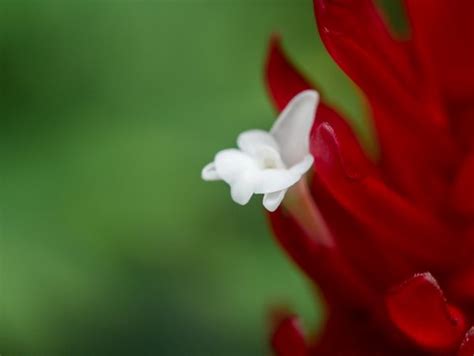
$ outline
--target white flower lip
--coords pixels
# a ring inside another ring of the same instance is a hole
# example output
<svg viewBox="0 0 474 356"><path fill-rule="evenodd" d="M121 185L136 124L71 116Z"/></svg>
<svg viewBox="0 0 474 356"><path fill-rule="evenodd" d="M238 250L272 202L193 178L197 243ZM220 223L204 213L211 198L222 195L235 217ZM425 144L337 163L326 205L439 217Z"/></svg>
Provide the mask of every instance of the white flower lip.
<svg viewBox="0 0 474 356"><path fill-rule="evenodd" d="M261 130L251 130L243 132L238 136L237 143L238 149L225 149L217 153L213 161L204 167L201 174L203 179L207 181L222 180L230 185L232 199L237 203L243 205L248 203L253 194L264 194L263 205L268 211L275 211L281 203L288 188L297 183L313 164L313 158L309 151L309 138L319 100L319 94L313 90L307 90L300 93L293 98L281 113L269 132Z"/></svg>

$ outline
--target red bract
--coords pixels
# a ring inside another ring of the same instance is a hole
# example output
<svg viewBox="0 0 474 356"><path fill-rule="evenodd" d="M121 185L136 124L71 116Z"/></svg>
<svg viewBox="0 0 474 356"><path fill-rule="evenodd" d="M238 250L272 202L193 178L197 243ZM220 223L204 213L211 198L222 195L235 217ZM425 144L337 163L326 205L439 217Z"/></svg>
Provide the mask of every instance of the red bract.
<svg viewBox="0 0 474 356"><path fill-rule="evenodd" d="M395 38L372 0L313 0L320 35L330 55L353 81L366 95L380 148L380 158L375 162L368 157L344 118L323 100L318 109L311 137L311 152L315 159L310 191L334 238L334 246L323 246L306 234L289 212L282 208L269 216L278 241L293 260L320 289L328 308L328 317L324 329L314 337L304 336L293 316L281 319L273 334L272 341L276 354L281 356L342 355L443 355L474 356L474 11L474 0L404 0L412 32L410 38L402 40ZM297 71L282 51L278 37L271 40L266 72L267 84L276 107L280 110L300 91L316 87Z"/></svg>

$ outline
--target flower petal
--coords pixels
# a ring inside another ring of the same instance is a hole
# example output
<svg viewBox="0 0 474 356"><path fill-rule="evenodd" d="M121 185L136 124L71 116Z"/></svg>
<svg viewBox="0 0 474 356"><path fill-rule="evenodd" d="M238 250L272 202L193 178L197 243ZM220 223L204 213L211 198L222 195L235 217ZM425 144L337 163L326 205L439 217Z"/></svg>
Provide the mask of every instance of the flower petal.
<svg viewBox="0 0 474 356"><path fill-rule="evenodd" d="M298 71L288 59L281 49L280 40L278 36L273 36L271 40L267 56L266 67L266 82L269 92L278 111L281 111L285 108L292 98L302 91L314 88Z"/></svg>
<svg viewBox="0 0 474 356"><path fill-rule="evenodd" d="M445 133L448 124L439 93L433 90L431 83L426 79L409 46L395 39L390 32L372 0L314 0L314 7L320 34L329 52L338 64L364 92L370 101L374 121L381 148L381 166L392 180L391 184L401 193L408 196L425 207L434 210L441 208L442 201L436 200L446 188L449 174L444 168L450 169L453 165L456 145Z"/></svg>
<svg viewBox="0 0 474 356"><path fill-rule="evenodd" d="M312 155L308 154L309 155L306 155L302 161L296 164L290 168L290 172L291 171L296 174L301 175L305 174L311 167L313 165L314 159Z"/></svg>
<svg viewBox="0 0 474 356"><path fill-rule="evenodd" d="M362 319L361 316L355 318L348 316L345 310L336 309L329 312L329 317L324 326L322 334L319 337L312 351L311 355L320 356L414 356L420 356L420 351L407 349L406 345L389 340L381 333L380 326L375 325L368 320Z"/></svg>
<svg viewBox="0 0 474 356"><path fill-rule="evenodd" d="M315 201L320 209L324 219L330 229L336 245L340 252L348 262L351 269L360 274L365 282L375 290L384 290L399 281L407 275L413 274L416 270L399 253L395 253L393 249L387 248L387 244L378 232L374 232L367 228L365 224L352 215L352 213L343 207L335 200L316 174L312 181L312 192Z"/></svg>
<svg viewBox="0 0 474 356"><path fill-rule="evenodd" d="M474 153L472 153L464 160L454 181L452 195L452 205L456 211L465 215L468 217L474 217Z"/></svg>
<svg viewBox="0 0 474 356"><path fill-rule="evenodd" d="M474 88L474 32L472 28L474 20L474 2L470 0L442 1L421 0L405 0L406 7L409 15L413 36L413 40L417 53L423 64L438 81L439 86L449 98L452 101L472 100L472 95Z"/></svg>
<svg viewBox="0 0 474 356"><path fill-rule="evenodd" d="M418 119L432 115L427 112L413 111L411 115L401 115L388 108L383 106L376 102L372 102L373 117L379 140L381 154L379 166L384 172L389 185L403 195L407 196L416 203L431 211L438 211L443 208L444 201L443 197L447 191L450 177L460 158L458 145L453 141L451 136L446 134L446 130L441 130L434 125L427 125L423 123L417 124Z"/></svg>
<svg viewBox="0 0 474 356"><path fill-rule="evenodd" d="M386 288L407 275L416 271L401 253L394 253L394 245L404 248L404 243L398 235L394 235L386 224L380 224L383 228L374 228L374 224L370 221L379 222L378 212L379 208L365 202L366 193L360 191L364 178L369 175L378 177L378 172L373 164L365 154L350 127L338 113L328 107L323 106L319 108L311 140L312 151L316 158L314 166L314 175L312 181L312 193L335 239L337 245L341 251L350 262L352 267L360 272L368 283L375 288ZM320 125L329 125L337 136L338 145L344 153L338 158L324 147L318 145ZM367 218L362 218L361 210L370 209ZM380 199L376 193L367 195ZM331 169L328 165L329 161L335 164ZM332 170L337 166L337 172Z"/></svg>
<svg viewBox="0 0 474 356"><path fill-rule="evenodd" d="M202 179L208 181L214 181L219 180L221 179L217 172L216 167L214 162L212 162L208 164L202 169L201 175Z"/></svg>
<svg viewBox="0 0 474 356"><path fill-rule="evenodd" d="M343 207L374 236L378 236L379 243L383 244L383 248L395 251L402 258L407 257L414 266L428 265L437 266L441 263L446 262L455 263L459 245L453 244L451 231L440 221L428 212L415 206L411 202L388 187L362 151L358 143L347 126L340 122L333 120L334 129L329 123L322 123L314 131L311 150L315 159L315 171L322 183L338 203Z"/></svg>
<svg viewBox="0 0 474 356"><path fill-rule="evenodd" d="M283 161L288 166L292 166L303 160L305 156L309 153L309 136L314 120L319 99L319 94L315 91L311 90L307 90L300 93L294 97L283 111L273 126L270 132L278 144Z"/></svg>
<svg viewBox="0 0 474 356"><path fill-rule="evenodd" d="M315 13L320 35L329 53L340 66L363 91L370 96L376 96L379 101L395 104L408 109L416 104L419 98L408 95L418 86L416 81L417 75L410 55L407 51L408 47L394 39L378 11L372 0L313 0Z"/></svg>
<svg viewBox="0 0 474 356"><path fill-rule="evenodd" d="M279 150L278 145L275 140L273 136L268 132L263 130L250 130L243 132L238 136L237 141L238 146L243 152L247 153L252 156L256 156L260 147L264 146L266 147L270 147L277 151Z"/></svg>
<svg viewBox="0 0 474 356"><path fill-rule="evenodd" d="M237 181L231 184L231 194L233 201L241 205L246 205L250 200L254 192L254 187L253 180L246 174L242 174Z"/></svg>
<svg viewBox="0 0 474 356"><path fill-rule="evenodd" d="M238 180L241 175L245 172L258 170L258 166L256 162L253 158L246 154L236 149L228 149L218 152L214 161L216 170L219 177L227 183L232 184Z"/></svg>
<svg viewBox="0 0 474 356"><path fill-rule="evenodd" d="M473 356L474 354L474 327L467 332L465 337L462 343L459 351L458 356Z"/></svg>
<svg viewBox="0 0 474 356"><path fill-rule="evenodd" d="M388 312L391 319L400 330L418 344L429 349L450 349L457 346L463 337L465 330L465 323L463 318L459 311L448 305L444 296L438 284L431 274L427 273L422 273L414 276L390 292L386 297L386 303Z"/></svg>
<svg viewBox="0 0 474 356"><path fill-rule="evenodd" d="M454 299L459 305L461 305L467 309L474 311L474 265L472 253L474 245L474 228L472 228L467 235L468 239L466 244L466 240L462 241L463 246L465 246L465 256L458 256L460 260L465 260L466 262L461 269L450 275L446 287L450 294L450 297Z"/></svg>
<svg viewBox="0 0 474 356"><path fill-rule="evenodd" d="M274 212L279 206L284 198L284 197L286 193L286 189L279 191L265 194L263 200L263 204L266 209L271 212Z"/></svg>
<svg viewBox="0 0 474 356"><path fill-rule="evenodd" d="M272 193L286 189L290 187L300 180L301 175L293 173L291 170L283 169L266 169L255 172L254 180L254 185L255 193L260 194Z"/></svg>
<svg viewBox="0 0 474 356"><path fill-rule="evenodd" d="M285 165L282 161L280 154L276 149L270 146L261 145L255 147L254 157L259 164L261 169L286 169Z"/></svg>
<svg viewBox="0 0 474 356"><path fill-rule="evenodd" d="M277 356L305 356L309 355L308 349L306 343L303 333L296 317L292 316L287 316L279 320L278 320L272 335L271 341L272 347L276 355Z"/></svg>
<svg viewBox="0 0 474 356"><path fill-rule="evenodd" d="M341 305L358 308L365 307L373 302L375 298L374 292L348 262L341 254L339 250L335 248L321 245L304 231L291 215L287 214L283 209L278 209L273 213L269 214L271 226L275 237L282 248L304 272L314 282L318 285L327 302L333 305ZM352 293L346 293L349 289Z"/></svg>
<svg viewBox="0 0 474 356"><path fill-rule="evenodd" d="M470 98L462 102L454 102L449 105L449 111L450 117L454 119L452 127L453 133L458 141L467 152L474 152L474 120L471 119L474 117L474 98Z"/></svg>

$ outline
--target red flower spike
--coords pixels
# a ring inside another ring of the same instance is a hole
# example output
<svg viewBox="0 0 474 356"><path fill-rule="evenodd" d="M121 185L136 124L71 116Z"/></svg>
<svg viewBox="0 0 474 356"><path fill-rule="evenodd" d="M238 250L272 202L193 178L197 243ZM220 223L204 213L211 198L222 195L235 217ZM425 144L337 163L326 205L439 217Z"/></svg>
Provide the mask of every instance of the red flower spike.
<svg viewBox="0 0 474 356"><path fill-rule="evenodd" d="M349 161L351 169L361 172L369 172L367 160L357 153L357 143L352 135L344 130L335 131L328 123L320 125L312 141L311 151L315 159L316 172L336 200L379 237L385 248L392 248L399 252L403 251L412 258L420 259L432 265L441 260L451 260L455 257L447 252L455 247L450 240L450 236L446 228L428 214L412 205L406 200L389 189L377 175L369 174L363 179L353 179L346 167Z"/></svg>
<svg viewBox="0 0 474 356"><path fill-rule="evenodd" d="M318 125L319 119L315 125L316 130L312 132L311 146L311 150L314 157L320 159L322 164L335 164L340 171L341 175L350 180L361 180L371 174L376 174L375 168L363 151L359 143L349 128L343 121L333 116L331 122L323 121ZM329 148L328 139L335 145ZM320 171L317 165L315 170ZM332 160L330 156L336 160Z"/></svg>
<svg viewBox="0 0 474 356"><path fill-rule="evenodd" d="M365 320L359 317L349 318L336 310L325 323L324 330L314 346L311 355L318 356L415 356L420 356L420 354L413 352L406 344L402 343L396 345L391 348L387 348L387 341L383 337L375 338L372 336L377 332L369 320Z"/></svg>
<svg viewBox="0 0 474 356"><path fill-rule="evenodd" d="M443 350L455 348L461 340L465 331L465 323L460 313L455 309L448 305L440 288L435 279L428 273L416 275L393 290L387 295L386 299L387 309L391 319L397 327L415 342L424 347L436 350Z"/></svg>
<svg viewBox="0 0 474 356"><path fill-rule="evenodd" d="M328 308L328 321L316 337L307 339L307 356L399 356L474 356L474 328L464 335L474 320L474 16L474 0L404 0L411 24L411 32L407 39L401 40L393 36L374 0L313 0L318 29L328 52L366 96L380 146L380 160L374 163L366 156L351 128L338 112L324 103L319 104L311 133L310 150L314 158L313 175L309 180L311 196L307 199L319 212L316 223L306 222L300 213L294 219L291 208L282 208L269 216L278 243L319 289ZM266 67L267 88L279 111L298 93L315 86L299 72L282 51L278 37L271 40ZM319 241L317 226L327 226L333 243L327 247ZM297 355L300 343L296 342L286 353ZM443 292L433 276L441 283Z"/></svg>
<svg viewBox="0 0 474 356"><path fill-rule="evenodd" d="M266 81L268 89L278 111L281 111L295 95L307 89L313 89L313 85L302 76L288 59L281 49L280 38L276 35L274 35L270 42L270 44L267 56L266 69Z"/></svg>
<svg viewBox="0 0 474 356"><path fill-rule="evenodd" d="M281 39L275 34L270 41L265 68L266 82L268 90L277 110L281 111L293 97L302 91L309 89L314 89L317 87L302 75L295 66L291 63L281 46ZM344 121L335 110L330 107L322 100L318 106L318 112L316 120L338 120L345 125Z"/></svg>
<svg viewBox="0 0 474 356"><path fill-rule="evenodd" d="M474 147L473 141L474 137L473 132L472 115L467 116L462 113L468 111L472 113L474 106L474 33L472 29L474 18L474 2L467 0L448 1L414 0L405 0L411 24L413 35L413 40L419 58L435 80L447 103L449 109L453 111L451 118L451 123L455 132L463 144L470 148Z"/></svg>
<svg viewBox="0 0 474 356"><path fill-rule="evenodd" d="M303 333L296 317L292 316L286 316L277 320L271 339L271 345L277 356L308 356L308 350Z"/></svg>
<svg viewBox="0 0 474 356"><path fill-rule="evenodd" d="M433 75L440 81L439 85L450 99L465 99L472 100L472 92L474 88L474 32L472 28L474 19L474 2L467 0L446 1L434 0L405 0L411 24L413 35L413 41L419 56L425 66L431 69Z"/></svg>
<svg viewBox="0 0 474 356"><path fill-rule="evenodd" d="M320 181L316 174L313 179L313 194L322 212L325 219L333 234L337 248L347 261L348 266L361 275L367 284L376 290L384 290L398 281L408 274L413 273L413 268L405 259L398 254L391 253L379 240L377 235L375 235L366 229L364 225L354 219L351 213L338 204ZM347 287L342 292L346 294Z"/></svg>
<svg viewBox="0 0 474 356"><path fill-rule="evenodd" d="M419 183L427 180L433 169L441 169L438 165L449 165L452 160L453 154L447 156L445 152L453 152L456 148L442 134L441 128L446 127L447 121L438 99L430 91L431 85L423 86L423 81L418 74L419 70L413 63L412 54L406 51L408 47L393 38L371 0L314 0L315 12L321 37L329 52L341 67L367 95L374 109L374 119L381 145L382 161L393 181L402 192L409 195L425 206L431 206L433 193L429 185ZM420 135L425 135L424 140L420 142ZM398 140L403 137L403 146ZM439 191L439 187L435 184L434 189Z"/></svg>
<svg viewBox="0 0 474 356"><path fill-rule="evenodd" d="M459 351L458 356L474 356L474 327L467 332L465 337L462 343Z"/></svg>
<svg viewBox="0 0 474 356"><path fill-rule="evenodd" d="M271 226L276 237L279 243L298 266L313 280L322 288L322 291L328 301L332 302L336 301L346 306L358 308L373 301L375 296L372 290L365 284L356 271L352 270L340 252L330 247L320 246L304 232L290 216L279 209L276 212L269 214ZM345 284L333 283L337 279L343 280ZM346 292L350 289L350 293Z"/></svg>
<svg viewBox="0 0 474 356"><path fill-rule="evenodd" d="M415 69L412 65L410 57L404 46L393 39L371 0L314 0L314 8L320 35L329 52L335 60L363 90L383 98L387 102L393 102L394 98L403 98L412 101L406 93L407 89L413 90L413 73Z"/></svg>

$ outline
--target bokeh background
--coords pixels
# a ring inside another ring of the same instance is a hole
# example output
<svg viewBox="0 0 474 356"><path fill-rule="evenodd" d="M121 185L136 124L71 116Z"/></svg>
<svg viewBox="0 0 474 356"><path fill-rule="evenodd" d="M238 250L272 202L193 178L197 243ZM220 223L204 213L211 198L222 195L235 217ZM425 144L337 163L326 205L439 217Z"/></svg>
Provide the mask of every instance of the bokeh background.
<svg viewBox="0 0 474 356"><path fill-rule="evenodd" d="M201 182L200 170L220 148L233 146L238 132L251 128L268 128L276 116L264 89L262 70L268 39L273 32L282 34L285 46L300 68L323 87L329 100L345 112L366 144L371 145L369 128L363 117L363 106L354 88L328 57L317 35L310 0L203 0L121 1L117 0L51 1L1 0L0 11L0 355L207 355L267 355L267 315L272 306L285 304L304 315L305 324L314 329L321 322L322 313L311 287L279 250L269 233L259 198L243 209L231 202L226 185ZM395 2L386 1L396 22L400 17Z"/></svg>

